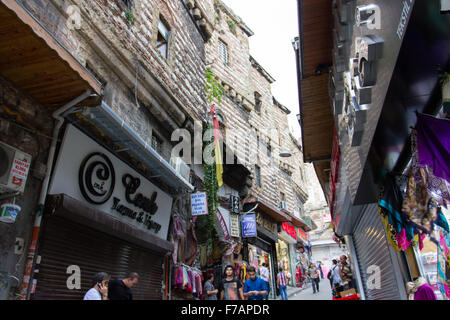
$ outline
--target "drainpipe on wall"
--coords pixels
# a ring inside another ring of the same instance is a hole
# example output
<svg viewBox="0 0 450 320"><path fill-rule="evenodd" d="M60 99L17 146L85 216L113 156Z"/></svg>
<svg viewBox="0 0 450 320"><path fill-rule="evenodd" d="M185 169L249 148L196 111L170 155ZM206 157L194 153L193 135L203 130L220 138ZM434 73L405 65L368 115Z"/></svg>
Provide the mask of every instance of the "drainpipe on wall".
<svg viewBox="0 0 450 320"><path fill-rule="evenodd" d="M30 287L29 285L33 275L32 271L34 266L36 249L41 224L45 201L47 195L51 172L52 172L54 159L59 133L64 121L63 114L65 113L74 106L87 98L91 95L91 91L89 88L87 91L77 98L68 103L54 112L53 112L52 116L56 121L53 131L53 137L51 144L47 161L46 172L42 185L38 205L34 223L33 232L29 248L28 249L26 265L22 283L20 300L29 299L30 293Z"/></svg>

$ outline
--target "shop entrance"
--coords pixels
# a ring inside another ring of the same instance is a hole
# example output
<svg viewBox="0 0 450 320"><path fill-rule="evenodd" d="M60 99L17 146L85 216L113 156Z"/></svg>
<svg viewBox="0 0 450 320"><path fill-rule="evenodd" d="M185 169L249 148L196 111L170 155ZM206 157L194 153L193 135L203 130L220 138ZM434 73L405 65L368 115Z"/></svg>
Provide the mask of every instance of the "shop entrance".
<svg viewBox="0 0 450 320"><path fill-rule="evenodd" d="M125 278L129 272L137 272L140 276L138 285L132 288L134 300L158 300L162 299L161 286L163 267L163 256L150 250L63 218L55 216L47 219L43 229L39 252L41 259L40 263L35 267L40 271L34 275L37 280L35 293L31 295L31 299L38 300L81 300L86 292L92 285L91 280L96 272L108 272L113 278ZM80 288L74 288L77 279L70 278L78 268L80 272Z"/></svg>

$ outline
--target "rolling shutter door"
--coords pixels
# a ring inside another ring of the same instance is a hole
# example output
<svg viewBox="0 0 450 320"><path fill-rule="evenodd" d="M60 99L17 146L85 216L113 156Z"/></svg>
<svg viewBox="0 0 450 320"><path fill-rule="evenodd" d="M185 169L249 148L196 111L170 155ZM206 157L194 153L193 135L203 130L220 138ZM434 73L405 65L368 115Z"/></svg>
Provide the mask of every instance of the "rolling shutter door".
<svg viewBox="0 0 450 320"><path fill-rule="evenodd" d="M393 264L387 241L385 230L378 213L377 204L367 206L367 207L353 233L353 239L357 258L360 269L361 279L363 286L365 295L367 300L402 300L399 292ZM381 289L372 289L367 287L367 280L370 275L367 275L367 268L372 265L376 265L380 268L381 282Z"/></svg>
<svg viewBox="0 0 450 320"><path fill-rule="evenodd" d="M42 261L36 267L40 271L34 276L37 280L36 291L31 299L74 300L82 300L84 295L92 286L92 278L98 272L107 272L114 278L125 278L129 272L137 272L140 276L139 284L132 288L134 300L161 300L161 287L163 256L130 243L60 217L52 217L47 220L42 234L39 252ZM81 273L81 289L75 289L71 290L67 288L67 280L71 274L67 272L67 268L72 265L79 266Z"/></svg>

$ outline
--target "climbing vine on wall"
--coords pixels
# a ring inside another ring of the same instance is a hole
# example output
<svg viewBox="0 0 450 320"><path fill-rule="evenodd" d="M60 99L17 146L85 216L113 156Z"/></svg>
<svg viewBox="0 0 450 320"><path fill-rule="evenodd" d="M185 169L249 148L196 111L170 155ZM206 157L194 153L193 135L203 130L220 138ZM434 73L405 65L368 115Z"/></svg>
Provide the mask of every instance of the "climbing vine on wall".
<svg viewBox="0 0 450 320"><path fill-rule="evenodd" d="M203 226L203 230L205 233L207 244L212 244L213 239L217 238L216 221L216 212L220 204L219 202L218 193L219 188L217 180L215 158L214 153L214 149L211 149L213 162L209 164L203 161L204 181L205 190L207 194L208 208L209 214L202 219L207 221L199 221ZM222 100L221 99L224 92L223 86L219 82L216 76L208 66L205 73L206 81L206 93L208 102L213 104L216 100L220 104ZM203 150L214 142L214 137L211 133L209 139L203 142ZM204 132L209 131L210 133L213 131L213 126L212 122L208 122Z"/></svg>

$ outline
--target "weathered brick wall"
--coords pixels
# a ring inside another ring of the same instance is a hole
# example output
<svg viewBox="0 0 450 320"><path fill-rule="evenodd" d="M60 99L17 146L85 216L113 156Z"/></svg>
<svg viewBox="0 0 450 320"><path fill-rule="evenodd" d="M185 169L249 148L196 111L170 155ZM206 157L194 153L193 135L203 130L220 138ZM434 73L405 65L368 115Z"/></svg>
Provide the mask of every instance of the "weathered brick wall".
<svg viewBox="0 0 450 320"><path fill-rule="evenodd" d="M0 277L2 281L9 279L9 287L5 288L0 284L0 300L11 298L7 293L13 294L17 282L5 275L12 275L22 280L27 251L31 236L33 222L46 165L53 127L53 121L50 115L43 110L22 92L5 81L0 80L0 141L31 155L32 161L24 193L15 198L15 203L22 208L15 222L10 224L0 222ZM15 255L14 250L16 238L22 238L24 242L24 250L22 255ZM13 202L14 198L1 198L0 204Z"/></svg>
<svg viewBox="0 0 450 320"><path fill-rule="evenodd" d="M97 0L89 1L80 0L64 1L56 1L22 0L25 5L81 63L85 64L105 85L105 101L131 126L149 143L156 121L161 123L166 127L161 129L165 143L169 145L171 131L184 124L187 119L199 119L204 115L205 109L204 79L205 61L204 41L188 11L181 0L164 1L160 0L145 1L141 0L134 0L131 11L133 15L133 25L125 18L125 7L122 0L110 1ZM156 42L158 23L160 15L170 27L169 56L167 60L156 50ZM72 18L78 16L78 11L81 22L79 26L73 24Z"/></svg>

